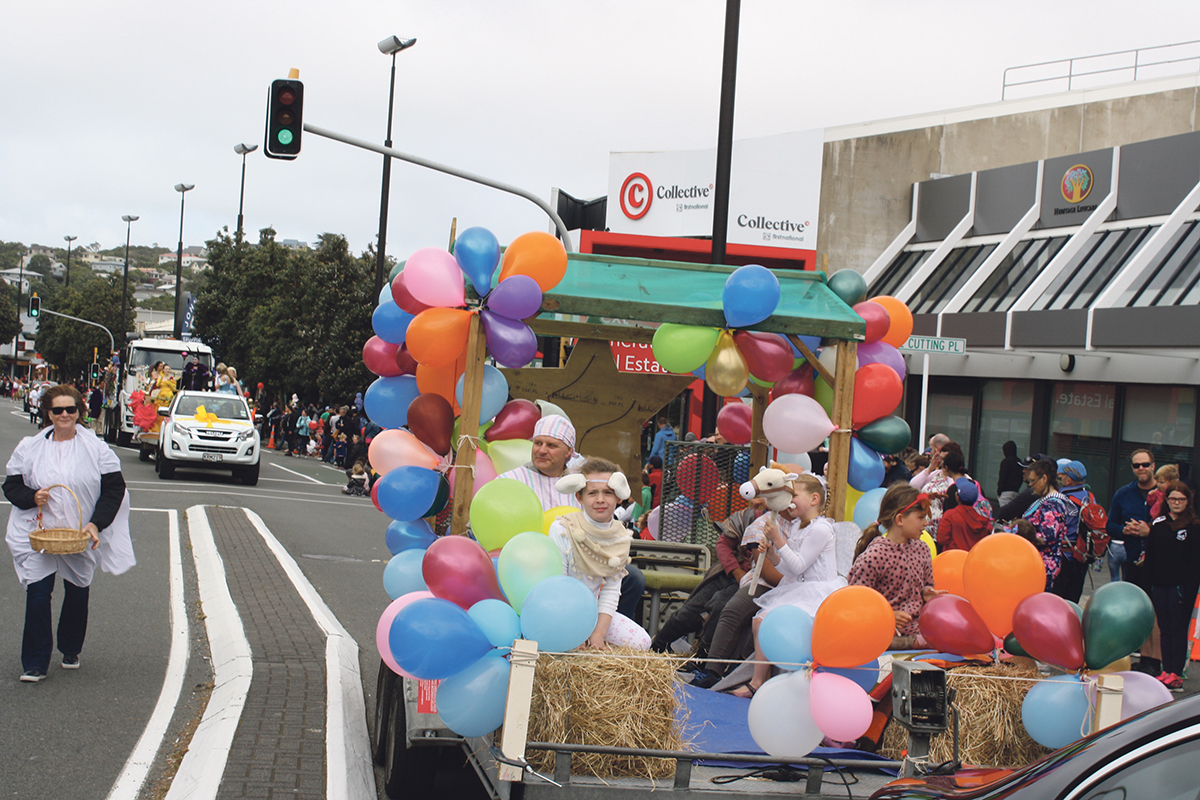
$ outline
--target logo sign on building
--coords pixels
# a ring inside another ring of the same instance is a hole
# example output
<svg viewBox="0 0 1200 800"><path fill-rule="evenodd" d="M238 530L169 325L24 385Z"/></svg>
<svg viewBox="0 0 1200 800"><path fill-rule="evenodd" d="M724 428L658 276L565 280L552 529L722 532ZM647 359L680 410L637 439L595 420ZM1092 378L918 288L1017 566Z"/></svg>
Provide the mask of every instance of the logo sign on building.
<svg viewBox="0 0 1200 800"><path fill-rule="evenodd" d="M1112 165L1113 151L1110 149L1048 159L1045 162L1043 172L1041 222L1042 227L1057 227L1082 224L1088 216L1109 193L1112 182Z"/></svg>
<svg viewBox="0 0 1200 800"><path fill-rule="evenodd" d="M823 129L736 141L732 155L729 217L727 241L731 243L815 250L824 138ZM712 233L716 162L716 149L685 151L611 153L610 164L607 226L613 232L659 236L708 236Z"/></svg>

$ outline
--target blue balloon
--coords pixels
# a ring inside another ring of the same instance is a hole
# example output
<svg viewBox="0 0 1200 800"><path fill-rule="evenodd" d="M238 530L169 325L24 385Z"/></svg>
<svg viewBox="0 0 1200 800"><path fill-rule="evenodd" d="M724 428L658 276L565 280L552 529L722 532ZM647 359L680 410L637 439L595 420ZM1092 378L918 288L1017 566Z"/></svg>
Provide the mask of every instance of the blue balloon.
<svg viewBox="0 0 1200 800"><path fill-rule="evenodd" d="M514 609L508 604L499 600L488 598L475 603L468 611L469 615L478 625L494 647L511 647L515 639L520 638L520 618Z"/></svg>
<svg viewBox="0 0 1200 800"><path fill-rule="evenodd" d="M439 684L437 692L437 713L449 729L465 737L484 736L496 730L503 723L511 664L507 659L485 657Z"/></svg>
<svg viewBox="0 0 1200 800"><path fill-rule="evenodd" d="M384 285L381 290L377 301L377 305L381 305L390 302L394 303L394 298L391 289L391 280L389 279Z"/></svg>
<svg viewBox="0 0 1200 800"><path fill-rule="evenodd" d="M814 355L819 355L819 351L821 346L821 337L801 335L798 337L809 349ZM795 358L806 358L798 347L788 338L789 343L793 351Z"/></svg>
<svg viewBox="0 0 1200 800"><path fill-rule="evenodd" d="M595 627L598 615L597 600L590 590L581 581L569 576L561 575L546 578L536 584L529 592L522 606L521 629L523 637L537 642L539 650L547 652L563 652L572 650L587 641Z"/></svg>
<svg viewBox="0 0 1200 800"><path fill-rule="evenodd" d="M385 536L385 543L388 549L393 555L409 549L426 549L438 538L429 523L422 519L411 521L392 521L387 528Z"/></svg>
<svg viewBox="0 0 1200 800"><path fill-rule="evenodd" d="M853 522L861 529L865 529L878 519L882 497L886 492L886 487L878 487L865 492L856 503L853 513Z"/></svg>
<svg viewBox="0 0 1200 800"><path fill-rule="evenodd" d="M801 608L789 605L780 605L770 610L762 621L759 631L759 644L765 657L783 670L794 671L813 660L812 643L813 617Z"/></svg>
<svg viewBox="0 0 1200 800"><path fill-rule="evenodd" d="M384 569L383 580L384 589L393 600L414 591L427 591L427 586L422 575L422 564L425 553L425 549L414 549L404 551L393 556L388 562Z"/></svg>
<svg viewBox="0 0 1200 800"><path fill-rule="evenodd" d="M883 480L886 472L882 459L875 451L861 442L856 438L852 438L851 443L847 479L849 484L858 491L865 492L879 487Z"/></svg>
<svg viewBox="0 0 1200 800"><path fill-rule="evenodd" d="M500 245L496 237L487 229L480 227L472 227L460 232L454 244L454 256L463 273L469 278L479 296L484 296L490 291L492 277L500 258Z"/></svg>
<svg viewBox="0 0 1200 800"><path fill-rule="evenodd" d="M818 671L831 673L840 675L852 681L869 693L878 682L880 664L877 658L872 661L854 668L836 668L820 667Z"/></svg>
<svg viewBox="0 0 1200 800"><path fill-rule="evenodd" d="M1088 731L1082 730L1089 708L1087 694L1080 678L1074 675L1058 675L1046 679L1034 685L1026 695L1022 705L1022 721L1028 733L1039 744L1052 749L1058 749L1074 742L1086 735Z"/></svg>
<svg viewBox="0 0 1200 800"><path fill-rule="evenodd" d="M407 328L415 316L406 312L393 302L387 302L378 304L372 315L372 326L377 336L384 341L398 345L405 343Z"/></svg>
<svg viewBox="0 0 1200 800"><path fill-rule="evenodd" d="M479 424L482 425L496 416L508 401L509 387L507 379L500 370L490 364L484 366L483 371ZM456 397L460 408L464 405L463 398L465 374L458 378L456 386Z"/></svg>
<svg viewBox="0 0 1200 800"><path fill-rule="evenodd" d="M407 424L407 411L410 403L420 394L415 376L401 375L392 377L381 377L372 382L365 393L364 408L369 419L384 428L400 428Z"/></svg>
<svg viewBox="0 0 1200 800"><path fill-rule="evenodd" d="M728 276L724 287L722 300L726 322L730 328L747 328L764 320L773 314L780 300L780 288L778 278L768 269L760 265L751 264L740 267Z"/></svg>
<svg viewBox="0 0 1200 800"><path fill-rule="evenodd" d="M394 520L410 522L426 516L438 495L441 477L437 472L421 467L403 466L392 469L378 481L377 498L380 507L386 515Z"/></svg>
<svg viewBox="0 0 1200 800"><path fill-rule="evenodd" d="M420 679L443 679L459 673L486 655L492 648L485 635L463 609L450 601L438 598L422 598L407 605L395 616L389 634L389 642L393 654L401 668Z"/></svg>

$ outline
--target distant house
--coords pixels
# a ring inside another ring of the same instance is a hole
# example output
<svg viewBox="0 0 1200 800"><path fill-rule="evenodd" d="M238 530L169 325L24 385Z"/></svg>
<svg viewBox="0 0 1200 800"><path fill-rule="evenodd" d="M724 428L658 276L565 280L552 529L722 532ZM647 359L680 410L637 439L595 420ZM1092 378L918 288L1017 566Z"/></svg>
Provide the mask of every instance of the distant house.
<svg viewBox="0 0 1200 800"><path fill-rule="evenodd" d="M0 270L0 279L2 279L10 286L16 286L19 280L21 283L20 292L23 294L28 292L30 288L28 273L18 268L14 268L6 270Z"/></svg>
<svg viewBox="0 0 1200 800"><path fill-rule="evenodd" d="M106 260L102 261L96 261L91 264L93 271L97 272L113 274L122 274L124 270L124 261L117 261Z"/></svg>
<svg viewBox="0 0 1200 800"><path fill-rule="evenodd" d="M302 249L310 249L308 243L292 239L284 239L278 241L278 244L284 247L295 250Z"/></svg>
<svg viewBox="0 0 1200 800"><path fill-rule="evenodd" d="M29 248L26 252L26 256L30 258L36 255L44 255L52 259L54 256L54 249L49 247L33 244Z"/></svg>
<svg viewBox="0 0 1200 800"><path fill-rule="evenodd" d="M187 268L202 270L207 268L207 252L202 248L185 248L182 257L182 265ZM176 265L180 260L177 251L159 254L158 261L159 265Z"/></svg>

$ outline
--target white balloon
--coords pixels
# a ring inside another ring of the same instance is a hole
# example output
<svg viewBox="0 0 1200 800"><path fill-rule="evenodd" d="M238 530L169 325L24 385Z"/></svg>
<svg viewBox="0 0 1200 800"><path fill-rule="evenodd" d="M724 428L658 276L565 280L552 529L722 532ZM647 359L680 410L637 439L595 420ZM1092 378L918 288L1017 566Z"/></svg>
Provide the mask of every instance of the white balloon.
<svg viewBox="0 0 1200 800"><path fill-rule="evenodd" d="M562 408L555 404L543 399L538 399L534 401L541 411L543 417L553 415L560 415L570 421L570 417L564 412Z"/></svg>
<svg viewBox="0 0 1200 800"><path fill-rule="evenodd" d="M763 416L763 431L769 443L778 449L790 453L805 453L818 447L836 428L822 406L813 398L797 393L784 395L773 400L766 409Z"/></svg>
<svg viewBox="0 0 1200 800"><path fill-rule="evenodd" d="M812 472L812 466L811 458L807 452L801 453L789 453L777 450L776 455L774 460L780 463L793 464L800 467L803 472Z"/></svg>
<svg viewBox="0 0 1200 800"><path fill-rule="evenodd" d="M824 736L813 718L810 708L810 696L811 682L806 671L802 670L774 677L763 684L755 694L749 706L748 723L752 738L767 754L777 757L797 757L806 755L821 743Z"/></svg>

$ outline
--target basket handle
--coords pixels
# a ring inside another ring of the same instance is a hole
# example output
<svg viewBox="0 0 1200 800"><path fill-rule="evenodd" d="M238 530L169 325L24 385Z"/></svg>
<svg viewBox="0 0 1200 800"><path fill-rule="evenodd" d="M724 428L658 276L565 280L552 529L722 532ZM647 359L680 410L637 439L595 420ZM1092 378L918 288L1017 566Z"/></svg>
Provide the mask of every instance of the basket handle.
<svg viewBox="0 0 1200 800"><path fill-rule="evenodd" d="M61 488L65 489L70 493L76 504L79 523L78 529L82 531L84 524L82 518L82 511L81 506L77 497L73 491L69 486L62 484L54 484L47 487L47 491L54 488ZM37 526L39 530L44 530L42 510L41 512L40 506L37 517Z"/></svg>

